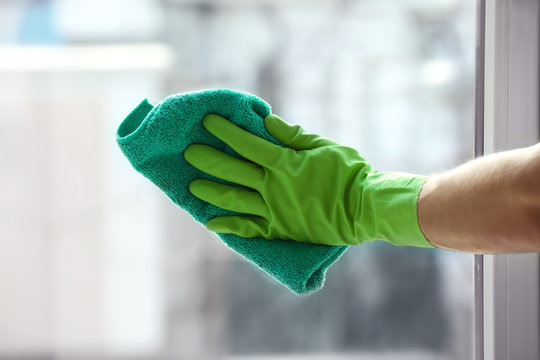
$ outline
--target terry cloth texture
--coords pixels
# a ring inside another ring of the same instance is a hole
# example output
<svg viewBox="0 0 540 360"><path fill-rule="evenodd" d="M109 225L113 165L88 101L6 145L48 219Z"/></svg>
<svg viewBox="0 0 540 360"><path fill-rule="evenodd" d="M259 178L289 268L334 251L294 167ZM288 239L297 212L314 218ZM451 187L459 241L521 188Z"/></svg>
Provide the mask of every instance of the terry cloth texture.
<svg viewBox="0 0 540 360"><path fill-rule="evenodd" d="M122 121L117 132L117 143L134 168L154 183L177 205L192 215L196 221L205 224L209 219L219 216L236 214L231 211L222 209L198 199L189 192L188 185L192 180L203 178L230 184L205 173L193 167L183 159L183 150L192 143L205 144L239 158L243 158L207 131L202 125L202 118L209 113L221 115L237 125L256 135L279 145L284 146L269 134L264 125L264 118L271 113L271 108L267 103L254 95L230 90L212 90L172 95L154 107L145 99ZM306 244L287 240L268 240L260 238L245 238L232 234L218 234L225 244L263 270L298 295L314 292L323 286L326 271L346 250L348 246L334 246Z"/></svg>

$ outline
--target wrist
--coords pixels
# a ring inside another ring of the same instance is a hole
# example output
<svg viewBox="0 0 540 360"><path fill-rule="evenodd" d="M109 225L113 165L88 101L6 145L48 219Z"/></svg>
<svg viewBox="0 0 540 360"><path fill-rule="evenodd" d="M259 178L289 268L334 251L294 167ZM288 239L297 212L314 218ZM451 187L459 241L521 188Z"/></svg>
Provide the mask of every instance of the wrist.
<svg viewBox="0 0 540 360"><path fill-rule="evenodd" d="M368 175L365 182L362 203L362 207L372 214L371 218L373 231L371 235L374 239L385 240L395 245L401 246L432 247L420 229L418 218L418 197L427 177L405 173L380 173L373 172Z"/></svg>

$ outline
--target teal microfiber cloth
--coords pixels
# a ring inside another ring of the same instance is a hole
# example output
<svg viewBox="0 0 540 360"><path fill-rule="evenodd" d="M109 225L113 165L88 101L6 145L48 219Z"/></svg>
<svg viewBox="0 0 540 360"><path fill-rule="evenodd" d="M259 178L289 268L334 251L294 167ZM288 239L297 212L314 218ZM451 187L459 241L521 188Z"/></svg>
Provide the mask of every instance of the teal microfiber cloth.
<svg viewBox="0 0 540 360"><path fill-rule="evenodd" d="M271 108L266 102L254 95L230 90L210 90L172 95L154 107L145 99L122 121L117 132L117 143L134 168L154 183L177 205L193 216L195 220L203 224L213 217L227 215L235 215L232 211L222 209L202 201L192 195L188 189L188 185L193 179L204 178L226 183L193 167L183 159L183 150L192 143L205 144L237 157L242 157L207 131L202 125L202 118L209 113L221 115L237 125L258 136L279 145L284 146L268 133L264 125L264 118L271 113ZM285 240L268 240L260 238L245 238L232 234L218 234L225 244L263 270L298 295L308 294L323 287L326 271L346 250L347 246L314 245Z"/></svg>

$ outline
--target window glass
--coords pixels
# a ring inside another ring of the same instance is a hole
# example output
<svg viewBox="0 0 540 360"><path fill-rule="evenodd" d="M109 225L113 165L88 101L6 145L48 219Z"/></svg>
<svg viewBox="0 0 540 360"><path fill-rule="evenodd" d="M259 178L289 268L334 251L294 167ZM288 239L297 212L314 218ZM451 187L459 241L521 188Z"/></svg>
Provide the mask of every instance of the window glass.
<svg viewBox="0 0 540 360"><path fill-rule="evenodd" d="M287 121L355 148L378 170L428 174L444 171L473 157L474 96L475 3L467 0L290 1L88 0L70 1L0 1L0 150L3 154L0 229L0 248L0 356L52 355L59 358L218 359L316 358L327 359L468 359L472 355L473 255L440 250L396 247L379 241L350 248L328 272L324 289L304 298L295 295L224 246L220 240L175 207L158 189L132 169L115 144L115 129L132 108L147 96L155 104L168 94L199 89L225 87L256 93L272 105L273 112Z"/></svg>

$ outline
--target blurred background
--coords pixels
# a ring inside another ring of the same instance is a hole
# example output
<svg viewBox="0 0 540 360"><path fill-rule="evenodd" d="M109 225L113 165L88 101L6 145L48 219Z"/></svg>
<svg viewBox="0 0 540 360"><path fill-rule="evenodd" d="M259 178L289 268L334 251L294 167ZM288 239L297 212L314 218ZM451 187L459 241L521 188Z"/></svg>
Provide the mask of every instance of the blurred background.
<svg viewBox="0 0 540 360"><path fill-rule="evenodd" d="M473 158L475 18L475 2L467 0L220 0L0 0L0 359L131 359L150 360L183 359L472 359L473 256L440 250L400 248L379 242L353 247L328 271L325 288L307 297L298 297L234 253L172 203L156 187L130 167L115 143L115 132L122 119L146 96L154 105L169 94L224 86L257 94L272 105L274 113L291 122L355 148L378 170L428 174L441 171Z"/></svg>

